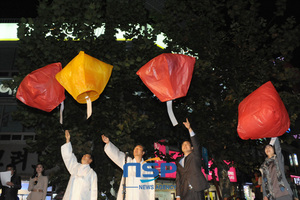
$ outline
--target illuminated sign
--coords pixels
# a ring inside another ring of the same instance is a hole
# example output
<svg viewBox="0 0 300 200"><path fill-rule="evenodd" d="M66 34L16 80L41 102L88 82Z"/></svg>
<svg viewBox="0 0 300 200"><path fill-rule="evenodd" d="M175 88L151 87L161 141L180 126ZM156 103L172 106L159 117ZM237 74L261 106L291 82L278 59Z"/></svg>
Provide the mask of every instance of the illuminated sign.
<svg viewBox="0 0 300 200"><path fill-rule="evenodd" d="M237 170L233 167L230 167L228 171L228 177L231 183L232 182L237 182L236 171ZM214 172L216 176L216 180L219 181L218 173L218 169L216 168L215 167ZM209 181L212 180L212 171L210 170L208 175L208 179ZM214 163L211 161L208 162L209 170L210 168L210 166ZM227 165L231 164L229 163L225 161L224 161ZM202 169L203 174L204 173L204 169Z"/></svg>
<svg viewBox="0 0 300 200"><path fill-rule="evenodd" d="M178 158L180 154L180 152L172 151L168 151L167 153L167 149L165 145L162 145L158 143L154 143L154 149L158 150L160 152L164 155L165 155L168 153L171 157L174 160ZM237 182L236 170L234 167L230 167L228 173L228 177L231 182ZM166 174L165 178L176 178L176 172L172 172L174 173L170 173ZM154 161L160 165L157 167L156 167L160 172L160 167L162 163L166 163L166 161ZM207 177L209 182L211 179L212 181L212 172L210 169ZM214 171L217 181L219 181L218 174L218 169L216 168L215 167ZM209 169L213 162L209 160L208 165ZM204 170L202 167L202 171L204 175L205 177L206 175ZM223 161L228 165L231 164L225 161ZM164 140L163 140L159 142L164 142ZM173 163L175 163L174 161Z"/></svg>
<svg viewBox="0 0 300 200"><path fill-rule="evenodd" d="M290 175L290 176L296 185L300 185L300 176Z"/></svg>
<svg viewBox="0 0 300 200"><path fill-rule="evenodd" d="M17 23L0 23L0 41L14 41L19 40L17 36L17 30L18 26Z"/></svg>
<svg viewBox="0 0 300 200"><path fill-rule="evenodd" d="M4 86L4 83L3 85L2 81L11 80L11 78L0 78L0 97L9 97L14 96L12 95L16 93L16 89L12 89L8 87Z"/></svg>

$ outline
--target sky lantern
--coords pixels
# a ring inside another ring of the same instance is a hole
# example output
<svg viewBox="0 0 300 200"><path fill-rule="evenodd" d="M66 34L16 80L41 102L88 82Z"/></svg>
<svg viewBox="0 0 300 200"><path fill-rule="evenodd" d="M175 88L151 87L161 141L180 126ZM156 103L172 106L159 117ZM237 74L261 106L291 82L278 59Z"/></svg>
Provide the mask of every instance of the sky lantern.
<svg viewBox="0 0 300 200"><path fill-rule="evenodd" d="M151 60L138 70L137 73L143 82L156 96L161 102L167 102L167 109L171 122L175 127L178 123L174 115L172 108L172 100L182 97L186 96L189 88L192 77L195 62L195 58L187 55L167 53L164 53L156 57Z"/></svg>
<svg viewBox="0 0 300 200"><path fill-rule="evenodd" d="M68 91L77 102L82 104L87 103L87 118L91 117L92 111L92 102L96 100L100 95L103 91L106 86L111 75L113 66L99 60L93 57L86 54L81 50L80 53L67 64L60 72L56 74L56 78L59 83Z"/></svg>
<svg viewBox="0 0 300 200"><path fill-rule="evenodd" d="M244 99L239 105L238 110L238 124L237 131L241 139L253 139L266 138L277 137L283 135L287 131L290 126L290 121L289 116L285 107L280 97L272 83L269 81L261 86Z"/></svg>
<svg viewBox="0 0 300 200"><path fill-rule="evenodd" d="M16 98L28 106L36 108L48 112L50 112L65 100L65 91L64 89L55 78L55 76L58 72L62 70L61 63L57 62L59 63L54 63L38 69L34 71L29 74L24 78L19 86L17 91Z"/></svg>

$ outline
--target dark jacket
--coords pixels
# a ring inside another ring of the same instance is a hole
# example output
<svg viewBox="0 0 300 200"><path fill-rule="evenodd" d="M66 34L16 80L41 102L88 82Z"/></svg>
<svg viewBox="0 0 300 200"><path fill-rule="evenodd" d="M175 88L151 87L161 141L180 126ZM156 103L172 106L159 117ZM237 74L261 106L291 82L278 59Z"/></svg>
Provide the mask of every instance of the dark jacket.
<svg viewBox="0 0 300 200"><path fill-rule="evenodd" d="M208 188L209 188L209 184L205 178L201 170L202 163L201 148L199 143L195 134L195 136L191 137L191 141L193 146L193 151L185 158L184 162L184 166L183 168L179 162L181 158L178 159L176 163L177 167L176 180L176 196L180 196L183 200L189 190L189 184L191 185L194 191L202 191Z"/></svg>
<svg viewBox="0 0 300 200"><path fill-rule="evenodd" d="M11 182L14 183L14 186L11 188L1 185L2 191L2 193L0 199L3 200L18 200L17 193L18 195L18 190L21 189L21 179L18 175L14 174L11 178Z"/></svg>

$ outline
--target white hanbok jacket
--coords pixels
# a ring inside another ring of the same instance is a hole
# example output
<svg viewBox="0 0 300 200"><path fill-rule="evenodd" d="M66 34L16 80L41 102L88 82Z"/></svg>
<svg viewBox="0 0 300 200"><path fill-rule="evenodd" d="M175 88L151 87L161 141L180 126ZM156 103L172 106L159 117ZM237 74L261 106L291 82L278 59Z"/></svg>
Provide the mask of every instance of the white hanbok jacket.
<svg viewBox="0 0 300 200"><path fill-rule="evenodd" d="M144 161L143 158L140 164L141 164L141 177L136 177L136 167L132 166L128 167L128 177L126 177L126 200L154 200L155 198L155 181L145 182L147 183L143 183L139 180L144 179L151 179L143 177L143 174L152 174L152 172L150 172L142 170L142 165ZM123 170L123 166L125 163L125 153L121 152L115 145L110 142L109 143L105 145L104 150L108 157ZM124 176L122 176L122 178L118 192L117 196L117 200L123 200L123 190ZM129 157L127 159L127 163L136 163L136 160Z"/></svg>
<svg viewBox="0 0 300 200"><path fill-rule="evenodd" d="M96 200L97 198L98 193L97 188L97 176L93 169L87 164L82 164L77 162L77 160L76 156L72 153L72 149L71 142L68 142L61 146L61 153L66 167L71 175L70 179L69 180L67 188L64 195L63 200Z"/></svg>

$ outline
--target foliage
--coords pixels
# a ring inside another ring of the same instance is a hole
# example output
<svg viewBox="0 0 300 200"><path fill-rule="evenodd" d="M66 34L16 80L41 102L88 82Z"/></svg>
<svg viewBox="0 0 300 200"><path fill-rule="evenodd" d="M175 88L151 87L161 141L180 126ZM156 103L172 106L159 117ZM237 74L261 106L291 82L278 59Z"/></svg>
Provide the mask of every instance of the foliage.
<svg viewBox="0 0 300 200"><path fill-rule="evenodd" d="M247 172L261 163L261 158L262 145L265 141L243 141L236 135L238 105L246 96L267 81L272 81L286 106L293 124L299 114L297 102L299 98L297 86L299 87L299 69L288 64L293 51L299 46L299 26L293 17L286 18L285 1L276 1L277 11L269 14L275 17L271 19L262 17L261 13L266 11L260 10L261 6L258 1L251 0L247 1L220 0L216 1L206 0L202 1L191 1L187 2L179 1L166 1L163 14L155 13L151 15L154 21L153 26L154 30L164 32L167 36L168 50L172 51L179 47L189 51L189 53L198 57L192 82L188 96L181 102L180 107L192 109L193 123L197 131L203 135L203 141L207 146L212 157L219 162L223 160L233 161Z"/></svg>
<svg viewBox="0 0 300 200"><path fill-rule="evenodd" d="M171 127L166 111L166 106L157 99L144 85L135 73L142 66L152 58L164 52L180 52L184 51L197 57L192 82L187 96L174 101L173 105L176 117L180 123L188 116L195 132L199 134L201 143L208 148L209 154L217 166L223 165L223 160L234 161L234 165L248 174L262 162L263 157L261 152L266 140L241 140L236 133L238 105L245 97L265 82L271 80L280 94L291 117L292 125L298 116L299 88L299 69L285 65L291 58L292 53L299 44L299 28L293 17L287 18L278 12L275 19L269 20L261 17L259 1L251 0L241 0L165 1L164 8L159 12L145 9L143 0L134 0L129 2L112 0L102 1L84 0L80 1L62 0L53 0L52 3L42 0L38 8L39 17L35 19L22 19L19 25L18 34L20 41L17 63L21 74L14 78L14 84L18 85L25 75L36 69L55 62L60 62L64 66L81 51L110 64L114 66L111 78L100 98L93 103L93 113L90 119L85 120L86 106L79 104L68 94L65 101L64 122L63 128L59 123L58 109L47 113L20 104L14 119L21 120L25 126L34 127L38 139L30 144L31 150L39 152L39 159L48 168L59 167L51 177L52 184L63 190L66 186L69 175L64 166L60 154L60 147L64 142L63 129L70 129L73 148L78 158L88 151L94 155L95 169L98 175L99 190L110 198L110 181L114 178L120 180L120 170L104 155L101 134L104 134L123 151L131 152L135 143L141 143L147 146L149 157L153 152L153 142L162 139L167 139L170 145L177 145L188 136L182 125ZM168 47L163 50L154 45L155 37L162 32L166 34ZM115 41L116 28L126 31L127 41ZM94 31L105 24L105 30L102 35L97 36ZM153 29L144 28L147 23L151 24ZM277 60L279 56L284 57L285 61ZM287 133L283 138L290 139ZM119 188L116 181L114 188ZM276 6L284 6L278 2ZM278 10L285 11L279 7Z"/></svg>

